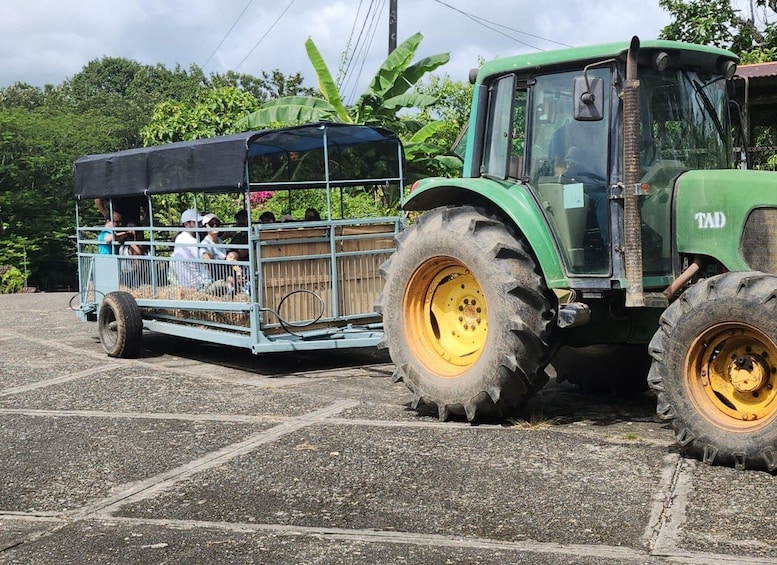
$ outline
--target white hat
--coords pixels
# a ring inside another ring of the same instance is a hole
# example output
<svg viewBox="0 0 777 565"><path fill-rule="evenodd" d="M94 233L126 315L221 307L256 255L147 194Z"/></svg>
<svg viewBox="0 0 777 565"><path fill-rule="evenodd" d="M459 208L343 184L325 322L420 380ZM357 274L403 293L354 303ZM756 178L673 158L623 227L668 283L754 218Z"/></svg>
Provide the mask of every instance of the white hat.
<svg viewBox="0 0 777 565"><path fill-rule="evenodd" d="M202 218L194 209L187 209L182 213L181 218L181 224L184 224L188 222L200 222Z"/></svg>
<svg viewBox="0 0 777 565"><path fill-rule="evenodd" d="M208 225L210 221L214 219L219 219L216 215L212 213L207 214L201 218L201 223L203 226Z"/></svg>

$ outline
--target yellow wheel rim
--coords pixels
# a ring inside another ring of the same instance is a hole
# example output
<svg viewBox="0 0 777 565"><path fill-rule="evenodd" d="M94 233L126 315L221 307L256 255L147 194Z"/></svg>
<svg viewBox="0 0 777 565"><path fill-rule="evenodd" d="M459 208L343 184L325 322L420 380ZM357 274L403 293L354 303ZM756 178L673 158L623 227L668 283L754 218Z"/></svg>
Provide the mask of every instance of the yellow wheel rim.
<svg viewBox="0 0 777 565"><path fill-rule="evenodd" d="M412 276L406 289L403 310L404 319L409 345L416 359L420 360L430 371L441 377L450 378L458 376L477 361L485 345L488 332L488 307L479 281L464 264L450 257L435 257L422 264Z"/></svg>
<svg viewBox="0 0 777 565"><path fill-rule="evenodd" d="M703 332L692 344L686 357L684 372L686 386L697 411L717 426L733 431L748 431L762 427L774 419L777 414L777 346L774 340L756 328L746 324L729 322L715 325Z"/></svg>

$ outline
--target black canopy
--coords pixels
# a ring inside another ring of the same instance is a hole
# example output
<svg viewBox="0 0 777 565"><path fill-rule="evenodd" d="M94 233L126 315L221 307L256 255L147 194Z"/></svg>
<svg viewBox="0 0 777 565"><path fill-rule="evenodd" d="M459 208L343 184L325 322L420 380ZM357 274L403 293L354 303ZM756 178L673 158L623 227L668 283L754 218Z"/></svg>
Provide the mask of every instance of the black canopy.
<svg viewBox="0 0 777 565"><path fill-rule="evenodd" d="M246 163L249 158L266 158L283 162L285 168L289 168L288 163L299 155L323 150L325 138L329 152L334 154L346 148L361 144L384 146L389 145L396 149L395 156L391 156L392 151L382 153L390 157L382 159L381 176L399 177L401 173L401 145L395 133L383 128L367 126L322 122L294 127L237 134L128 150L107 154L91 155L79 158L75 163L75 197L79 199L118 197L193 191L216 192L232 192L245 190L248 181ZM320 178L325 178L323 169Z"/></svg>

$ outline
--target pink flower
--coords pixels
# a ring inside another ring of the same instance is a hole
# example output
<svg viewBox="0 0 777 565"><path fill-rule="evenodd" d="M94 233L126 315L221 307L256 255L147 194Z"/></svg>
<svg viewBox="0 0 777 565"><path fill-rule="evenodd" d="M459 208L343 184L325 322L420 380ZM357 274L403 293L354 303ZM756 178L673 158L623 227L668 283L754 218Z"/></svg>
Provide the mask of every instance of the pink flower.
<svg viewBox="0 0 777 565"><path fill-rule="evenodd" d="M257 192L250 192L250 203L253 205L260 205L267 201L274 195L274 191L261 191Z"/></svg>

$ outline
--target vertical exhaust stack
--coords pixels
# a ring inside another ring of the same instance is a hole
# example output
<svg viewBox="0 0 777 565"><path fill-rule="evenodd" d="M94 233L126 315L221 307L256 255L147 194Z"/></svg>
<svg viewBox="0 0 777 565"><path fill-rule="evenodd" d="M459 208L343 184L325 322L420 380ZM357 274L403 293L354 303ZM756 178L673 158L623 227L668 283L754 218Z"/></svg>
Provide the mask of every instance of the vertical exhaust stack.
<svg viewBox="0 0 777 565"><path fill-rule="evenodd" d="M622 88L624 140L623 151L624 172L623 176L624 192L624 256L626 283L626 307L644 307L641 226L641 218L639 204L640 160L640 87L637 75L637 63L640 44L638 36L634 36L631 41L626 61L626 79Z"/></svg>

